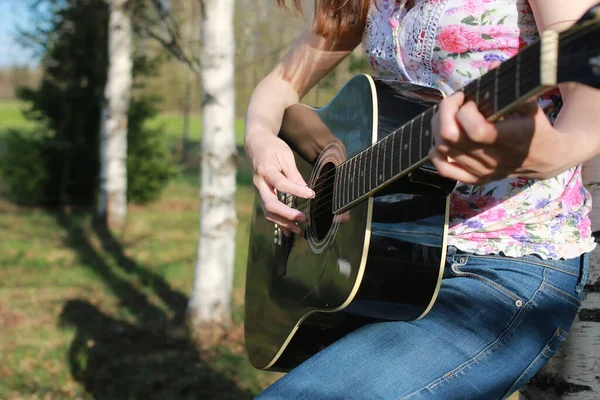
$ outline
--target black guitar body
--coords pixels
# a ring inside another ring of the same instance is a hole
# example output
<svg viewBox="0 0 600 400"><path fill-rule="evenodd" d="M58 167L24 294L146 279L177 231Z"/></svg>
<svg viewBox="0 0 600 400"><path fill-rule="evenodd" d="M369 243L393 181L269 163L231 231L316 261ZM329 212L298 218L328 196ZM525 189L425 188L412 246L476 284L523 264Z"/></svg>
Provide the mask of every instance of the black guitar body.
<svg viewBox="0 0 600 400"><path fill-rule="evenodd" d="M298 169L318 195L308 203L309 223L301 225L305 235L287 237L273 224L265 219L258 201L254 205L247 275L245 321L246 345L251 363L257 368L279 371L287 371L344 335L367 323L383 320L414 320L423 317L432 307L439 289L445 258L445 242L447 230L448 195L456 183L439 176L433 167L417 163L425 150L408 140L408 131L404 145L405 161L394 160L391 149L354 166L346 176L346 189L341 178L335 185L331 184L334 168L417 116L442 98L442 93L433 89L358 75L348 82L328 105L319 110L296 104L286 111L280 137L294 150ZM341 214L334 214L335 196L348 197L348 192L369 192L379 180L387 182L385 186L354 204ZM305 201L280 193L280 200L303 210ZM404 172L394 179L389 179L395 170ZM394 171L390 163L398 163Z"/></svg>

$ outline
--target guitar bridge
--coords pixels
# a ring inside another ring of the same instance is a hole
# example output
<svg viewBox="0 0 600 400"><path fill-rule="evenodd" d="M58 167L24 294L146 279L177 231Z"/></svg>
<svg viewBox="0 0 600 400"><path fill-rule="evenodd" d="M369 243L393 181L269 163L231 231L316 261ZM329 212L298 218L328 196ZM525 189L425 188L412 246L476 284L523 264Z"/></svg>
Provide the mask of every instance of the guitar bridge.
<svg viewBox="0 0 600 400"><path fill-rule="evenodd" d="M291 231L289 237L284 234L277 224L275 224L274 237L276 268L276 272L277 276L284 276L287 271L287 262L290 254L295 243L295 234ZM294 200L292 195L282 192L281 191L278 195L279 200L292 208Z"/></svg>

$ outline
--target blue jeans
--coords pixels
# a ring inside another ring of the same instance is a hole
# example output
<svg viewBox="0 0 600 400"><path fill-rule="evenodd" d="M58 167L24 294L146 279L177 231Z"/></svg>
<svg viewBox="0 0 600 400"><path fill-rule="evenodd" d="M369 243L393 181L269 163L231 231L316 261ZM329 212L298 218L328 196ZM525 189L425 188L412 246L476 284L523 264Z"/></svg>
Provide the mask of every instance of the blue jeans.
<svg viewBox="0 0 600 400"><path fill-rule="evenodd" d="M349 334L307 360L264 391L256 399L317 399L364 400L437 399L441 400L504 399L524 385L556 352L565 338L580 305L583 287L587 279L589 254L571 260L543 260L534 255L517 259L500 256L477 256L449 247L442 285L437 301L429 314L420 320L408 322L392 321L367 325Z"/></svg>

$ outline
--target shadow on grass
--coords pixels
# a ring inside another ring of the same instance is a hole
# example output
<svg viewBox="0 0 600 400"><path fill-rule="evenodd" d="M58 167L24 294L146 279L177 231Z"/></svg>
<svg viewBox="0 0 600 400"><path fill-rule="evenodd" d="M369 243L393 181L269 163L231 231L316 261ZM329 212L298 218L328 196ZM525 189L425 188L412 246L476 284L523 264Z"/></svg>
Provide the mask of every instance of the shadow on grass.
<svg viewBox="0 0 600 400"><path fill-rule="evenodd" d="M70 346L68 358L73 378L82 384L94 399L249 399L253 397L250 392L239 388L234 380L237 367L246 362L243 354L223 354L230 366L228 371L215 371L206 358L212 355L198 350L183 319L188 298L184 294L172 289L163 278L127 257L122 247L109 231L96 226L95 230L103 251L97 250L88 237L79 218L62 213L57 216L58 224L68 233L67 244L75 250L82 264L90 268L118 299L120 309L133 317L134 322L109 315L87 300L75 299L68 301L63 307L60 319L61 325L75 328L75 337ZM165 304L166 310L152 302L147 293L153 293Z"/></svg>

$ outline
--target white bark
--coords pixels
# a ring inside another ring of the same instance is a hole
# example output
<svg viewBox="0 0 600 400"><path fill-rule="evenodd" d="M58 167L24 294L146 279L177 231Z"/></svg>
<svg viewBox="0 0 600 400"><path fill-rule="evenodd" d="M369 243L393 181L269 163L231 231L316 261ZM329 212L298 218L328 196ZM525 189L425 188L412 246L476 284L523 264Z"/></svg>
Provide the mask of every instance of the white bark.
<svg viewBox="0 0 600 400"><path fill-rule="evenodd" d="M202 24L203 43L201 52L203 97L202 113L203 117L203 133L201 155L201 206L200 229L195 279L189 309L192 322L197 325L216 323L229 324L231 312L231 296L235 250L235 236L237 224L235 205L236 175L234 62L235 47L233 22L234 8L234 0L204 0L204 12Z"/></svg>
<svg viewBox="0 0 600 400"><path fill-rule="evenodd" d="M100 184L97 210L100 217L107 222L108 226L119 227L123 225L127 214L127 137L128 115L132 85L133 53L131 16L126 9L127 0L110 0L110 14L108 30L108 46L109 64L104 96L101 125L100 162Z"/></svg>
<svg viewBox="0 0 600 400"><path fill-rule="evenodd" d="M597 249L591 253L590 274L585 290L581 308L565 342L559 351L521 393L520 399L547 400L600 400L600 250ZM583 165L583 173L584 183L592 195L593 199L593 209L590 215L592 222L592 232L600 231L600 156Z"/></svg>

